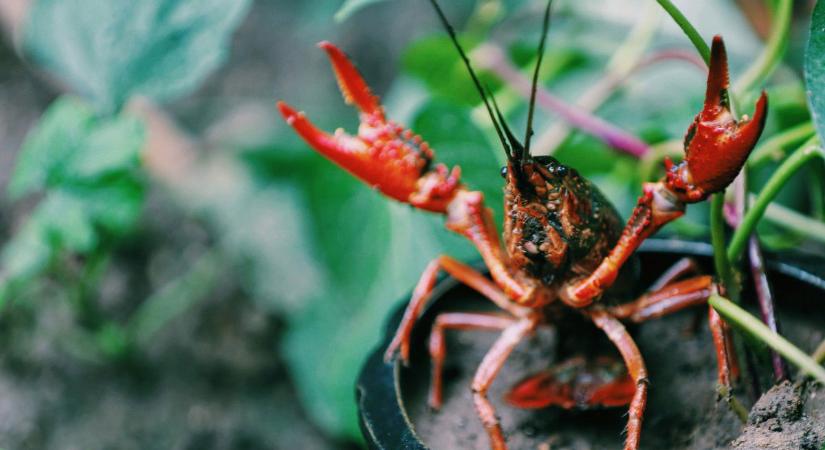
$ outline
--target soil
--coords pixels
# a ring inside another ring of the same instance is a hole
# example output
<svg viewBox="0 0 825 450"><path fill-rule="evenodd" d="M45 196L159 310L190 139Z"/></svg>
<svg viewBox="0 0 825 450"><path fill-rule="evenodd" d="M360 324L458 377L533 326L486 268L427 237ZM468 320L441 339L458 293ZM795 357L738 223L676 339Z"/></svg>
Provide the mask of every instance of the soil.
<svg viewBox="0 0 825 450"><path fill-rule="evenodd" d="M646 361L650 377L650 392L642 436L642 449L819 449L825 442L825 390L820 386L806 385L804 389L785 383L770 390L756 403L746 426L716 396L716 363L704 308L696 308L630 328ZM508 361L490 391L490 397L497 408L511 449L616 449L623 443L623 429L626 423L626 408L618 408L583 411L567 411L556 408L521 410L508 406L501 400L508 389L526 375L545 368L573 353L610 352L611 346L591 324L575 322L573 326L540 329L534 337L522 343ZM425 402L429 383L429 365L425 349L427 325L416 330L418 342L410 369L402 372L402 389L406 406L418 435L432 449L488 449L488 442L473 409L469 386L476 367L497 336L493 332L449 332L445 377L444 406L439 412L432 412ZM773 274L774 290L787 294L788 300L783 299L780 318L789 338L803 349L812 349L824 338L825 317L815 311L815 305L793 302L792 298L822 298L822 294L783 275ZM422 320L429 321L440 311L487 309L487 303L467 288L457 287L449 291L450 302L437 302ZM674 261L645 255L642 259L642 286ZM771 381L770 365L757 363L760 380L766 390ZM736 396L749 405L752 401L740 382Z"/></svg>
<svg viewBox="0 0 825 450"><path fill-rule="evenodd" d="M825 439L825 408L823 408L822 389L817 390L809 384L795 385L787 381L773 387L761 397L751 410L747 424L741 436L733 442L733 448L740 449L758 448L763 449L784 449L819 450L821 444Z"/></svg>

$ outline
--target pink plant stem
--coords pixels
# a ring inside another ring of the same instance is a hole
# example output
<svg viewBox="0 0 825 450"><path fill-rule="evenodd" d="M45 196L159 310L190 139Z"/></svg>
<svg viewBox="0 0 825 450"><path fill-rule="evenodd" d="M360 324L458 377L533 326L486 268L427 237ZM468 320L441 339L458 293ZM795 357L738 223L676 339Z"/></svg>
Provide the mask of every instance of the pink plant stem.
<svg viewBox="0 0 825 450"><path fill-rule="evenodd" d="M537 93L536 102L539 106L556 113L572 126L590 134L616 149L641 159L651 150L646 143L633 135L602 119L581 108L569 104L553 95L545 89L539 89ZM530 80L519 72L511 63L501 48L491 44L485 44L473 52L477 57L481 67L491 71L522 95L529 98L531 90Z"/></svg>
<svg viewBox="0 0 825 450"><path fill-rule="evenodd" d="M603 77L586 90L575 102L575 106L585 111L593 112L612 95L616 88L638 71L661 62L672 60L681 60L689 63L700 69L703 73L707 73L707 67L704 61L694 52L681 49L668 49L659 51L645 57L628 69L624 70L608 70ZM537 153L552 154L553 150L560 146L569 135L570 129L566 123L560 122L554 124L536 140L535 148Z"/></svg>
<svg viewBox="0 0 825 450"><path fill-rule="evenodd" d="M659 62L669 60L682 60L695 66L703 72L707 74L708 67L702 58L694 51L689 51L685 49L668 49L659 51L648 56L641 60L633 69L631 73Z"/></svg>
<svg viewBox="0 0 825 450"><path fill-rule="evenodd" d="M765 270L764 259L756 233L749 236L748 248L749 263L762 320L770 330L779 333L779 325L776 318L772 290ZM744 213L746 201L746 183L744 173L740 173L734 182L734 201L726 203L723 212L729 225L734 228L738 226ZM787 364L777 352L771 349L770 353L775 381L778 382L787 378L788 370ZM755 377L755 372L750 375Z"/></svg>
<svg viewBox="0 0 825 450"><path fill-rule="evenodd" d="M765 269L763 256L756 235L750 235L748 248L751 272L753 277L762 319L771 331L780 334L779 325L775 314L772 290ZM787 364L783 358L775 351L771 351L771 360L773 368L776 383L787 378L788 370Z"/></svg>

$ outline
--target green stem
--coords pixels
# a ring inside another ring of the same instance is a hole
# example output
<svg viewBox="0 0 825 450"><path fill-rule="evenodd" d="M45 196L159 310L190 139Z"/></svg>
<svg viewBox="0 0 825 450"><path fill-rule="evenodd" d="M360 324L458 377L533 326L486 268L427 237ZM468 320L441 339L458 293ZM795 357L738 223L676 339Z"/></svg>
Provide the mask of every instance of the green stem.
<svg viewBox="0 0 825 450"><path fill-rule="evenodd" d="M737 97L740 97L764 82L776 68L781 60L787 46L788 34L791 24L793 0L778 0L771 27L771 31L763 51L760 55L739 78L733 89Z"/></svg>
<svg viewBox="0 0 825 450"><path fill-rule="evenodd" d="M778 334L773 332L758 319L726 298L713 294L708 300L711 306L715 309L730 323L744 330L775 350L801 369L805 373L813 377L819 381L825 383L825 369L794 345Z"/></svg>
<svg viewBox="0 0 825 450"><path fill-rule="evenodd" d="M675 5L669 0L656 0L662 7L669 14L690 40L696 49L707 64L709 64L710 58L710 49L705 41L694 27Z"/></svg>
<svg viewBox="0 0 825 450"><path fill-rule="evenodd" d="M725 223L723 215L723 210L725 201L723 192L712 195L710 215L711 241L713 250L714 264L715 270L718 276L730 296L732 289L736 290L731 267L730 262L725 251ZM733 297L738 298L738 294Z"/></svg>
<svg viewBox="0 0 825 450"><path fill-rule="evenodd" d="M722 385L718 385L718 392L719 396L723 398L728 404L731 409L737 416L743 424L747 423L748 417L748 411L737 398L733 396L731 390L729 386Z"/></svg>
<svg viewBox="0 0 825 450"><path fill-rule="evenodd" d="M812 122L808 121L783 131L773 136L766 140L753 151L748 161L748 167L752 168L756 168L770 161L777 161L784 157L784 148L798 142L811 137L815 132L815 128Z"/></svg>
<svg viewBox="0 0 825 450"><path fill-rule="evenodd" d="M774 224L800 234L810 239L825 243L825 223L799 213L791 209L774 202L769 204L765 211L764 218ZM751 202L755 201L757 195L751 194L749 197Z"/></svg>
<svg viewBox="0 0 825 450"><path fill-rule="evenodd" d="M812 359L814 359L818 364L822 364L825 360L825 340L823 340L819 345L812 355Z"/></svg>
<svg viewBox="0 0 825 450"><path fill-rule="evenodd" d="M727 250L727 261L737 261L742 253L748 238L763 215L768 205L776 196L781 188L785 185L792 175L814 157L822 157L822 151L818 146L818 139L814 136L790 155L778 168L770 178L758 195L755 201L744 215L740 224L734 232Z"/></svg>

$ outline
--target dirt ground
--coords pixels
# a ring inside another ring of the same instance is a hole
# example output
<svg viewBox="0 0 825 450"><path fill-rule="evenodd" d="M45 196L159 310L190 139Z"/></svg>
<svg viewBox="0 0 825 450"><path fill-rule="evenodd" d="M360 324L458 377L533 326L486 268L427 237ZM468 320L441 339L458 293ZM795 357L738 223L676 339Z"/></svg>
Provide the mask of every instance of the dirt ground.
<svg viewBox="0 0 825 450"><path fill-rule="evenodd" d="M643 449L819 449L825 442L825 389L809 384L799 388L787 382L770 390L755 405L745 427L724 403L716 402L716 362L706 320L706 308L697 308L631 328L649 369L650 393L641 441ZM503 403L502 399L507 390L527 374L546 368L559 358L560 354L597 348L610 348L610 343L598 336L594 327L583 322L573 326L582 337L581 343L565 338L561 345L558 333L549 328L539 330L536 336L520 345L503 369L489 393L502 419L511 449L616 449L624 442L622 432L626 422L626 409L619 408L590 411L565 411L555 408L528 411L515 409ZM448 354L446 362L445 403L443 410L433 413L426 404L429 374L426 353L414 354L413 368L403 373L402 383L408 394L405 399L418 435L433 449L488 449L488 442L473 409L469 386L475 369L495 338L495 333L448 332ZM825 332L825 317L815 312L815 305L795 303L781 307L780 320L791 340L805 349L813 349ZM484 309L485 304L465 288L458 288L455 295L461 299L452 301L446 310ZM822 298L821 293L790 287L788 278L776 276L774 280L776 292L800 294L794 298ZM758 364L760 383L767 389L771 380L770 365ZM751 400L740 382L737 397L751 405ZM419 350L426 348L422 337L428 332L424 327L419 333ZM662 262L649 267L667 267ZM438 311L429 311L427 321Z"/></svg>

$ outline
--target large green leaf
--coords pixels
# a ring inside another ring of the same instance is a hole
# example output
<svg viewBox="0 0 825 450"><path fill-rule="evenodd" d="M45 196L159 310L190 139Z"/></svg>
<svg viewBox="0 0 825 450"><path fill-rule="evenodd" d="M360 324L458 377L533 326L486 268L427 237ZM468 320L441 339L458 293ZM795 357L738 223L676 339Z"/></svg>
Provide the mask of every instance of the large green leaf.
<svg viewBox="0 0 825 450"><path fill-rule="evenodd" d="M250 0L36 0L31 10L24 40L25 48L42 64L72 86L76 92L90 99L101 111L114 112L133 94L143 94L158 100L168 100L189 93L226 58L228 39L247 11Z"/></svg>
<svg viewBox="0 0 825 450"><path fill-rule="evenodd" d="M810 29L809 39L805 55L805 65L804 69L807 86L807 93L812 115L821 141L825 142L825 1L818 1L814 9Z"/></svg>

